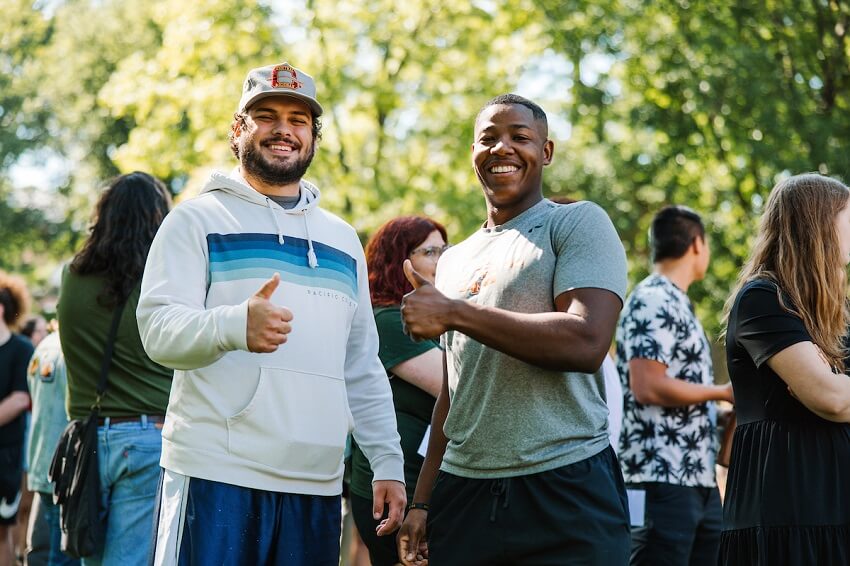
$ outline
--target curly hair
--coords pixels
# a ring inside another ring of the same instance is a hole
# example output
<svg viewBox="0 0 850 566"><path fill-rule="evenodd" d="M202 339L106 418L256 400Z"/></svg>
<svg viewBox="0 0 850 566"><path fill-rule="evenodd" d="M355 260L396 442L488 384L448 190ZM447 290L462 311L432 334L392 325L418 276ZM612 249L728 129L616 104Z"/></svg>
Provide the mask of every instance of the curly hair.
<svg viewBox="0 0 850 566"><path fill-rule="evenodd" d="M111 308L125 301L141 278L152 241L159 227L171 206L171 196L161 181L146 173L136 172L116 177L110 182L97 203L89 236L82 249L73 259L70 266L72 272L82 275L100 275L106 278L106 283L98 298L98 302L104 307Z"/></svg>
<svg viewBox="0 0 850 566"><path fill-rule="evenodd" d="M8 327L15 330L24 319L29 309L30 303L30 296L28 292L26 284L22 278L0 271L0 304L3 308L3 320Z"/></svg>
<svg viewBox="0 0 850 566"><path fill-rule="evenodd" d="M368 241L365 250L369 279L372 306L387 306L400 304L403 296L413 289L403 273L403 263L414 249L418 246L436 229L447 242L447 234L445 229L439 222L420 216L406 216L392 219L381 226Z"/></svg>
<svg viewBox="0 0 850 566"><path fill-rule="evenodd" d="M236 135L237 130L244 127L247 113L234 112L230 131L228 136L230 148L235 157L239 160L239 136ZM322 124L320 119L316 116L312 114L312 137L314 144L322 138Z"/></svg>

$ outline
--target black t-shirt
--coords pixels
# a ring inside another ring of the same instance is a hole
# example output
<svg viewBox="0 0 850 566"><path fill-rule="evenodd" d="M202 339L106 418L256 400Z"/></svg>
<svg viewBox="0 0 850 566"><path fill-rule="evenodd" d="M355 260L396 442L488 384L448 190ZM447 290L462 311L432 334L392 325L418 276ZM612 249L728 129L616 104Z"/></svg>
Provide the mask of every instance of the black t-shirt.
<svg viewBox="0 0 850 566"><path fill-rule="evenodd" d="M726 345L729 374L734 388L738 425L767 419L790 420L822 420L788 393L787 384L765 363L774 355L794 344L812 340L801 318L785 309L780 302L777 286L768 280L755 280L746 284L741 290L730 314ZM790 301L786 298L783 302L790 307Z"/></svg>
<svg viewBox="0 0 850 566"><path fill-rule="evenodd" d="M13 333L5 344L0 345L0 400L4 399L14 392L19 391L28 392L27 379L27 368L34 349L30 341L24 337ZM24 412L23 412L10 422L0 427L0 447L23 443L25 421Z"/></svg>

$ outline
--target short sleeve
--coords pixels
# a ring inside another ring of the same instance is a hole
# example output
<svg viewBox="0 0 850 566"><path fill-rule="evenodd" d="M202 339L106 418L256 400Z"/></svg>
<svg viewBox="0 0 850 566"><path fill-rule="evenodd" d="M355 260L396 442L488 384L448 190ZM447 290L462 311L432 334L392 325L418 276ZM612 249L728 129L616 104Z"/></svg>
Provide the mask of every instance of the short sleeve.
<svg viewBox="0 0 850 566"><path fill-rule="evenodd" d="M22 338L16 355L13 363L12 372L12 384L11 391L16 391L29 392L27 377L28 367L34 351L34 349L29 340Z"/></svg>
<svg viewBox="0 0 850 566"><path fill-rule="evenodd" d="M775 354L794 344L812 340L801 319L783 308L779 301L776 287L770 283L759 282L744 287L737 301L737 305L734 311L734 339L749 355L757 367L760 367Z"/></svg>
<svg viewBox="0 0 850 566"><path fill-rule="evenodd" d="M379 339L379 357L386 370L439 346L435 342L430 340L419 342L415 342L408 336L404 334L400 310L395 307L375 310L375 318Z"/></svg>
<svg viewBox="0 0 850 566"><path fill-rule="evenodd" d="M624 300L627 284L627 264L624 249L615 228L605 211L594 203L582 202L559 208L555 213L559 218L553 222L552 240L557 259L554 281L554 292L555 296L574 289L585 288L597 288L609 290Z"/></svg>
<svg viewBox="0 0 850 566"><path fill-rule="evenodd" d="M678 341L676 319L674 302L668 296L663 287L651 287L635 291L627 306L629 316L624 319L624 346L627 362L633 359L645 359L659 362L669 367L673 361L675 347Z"/></svg>

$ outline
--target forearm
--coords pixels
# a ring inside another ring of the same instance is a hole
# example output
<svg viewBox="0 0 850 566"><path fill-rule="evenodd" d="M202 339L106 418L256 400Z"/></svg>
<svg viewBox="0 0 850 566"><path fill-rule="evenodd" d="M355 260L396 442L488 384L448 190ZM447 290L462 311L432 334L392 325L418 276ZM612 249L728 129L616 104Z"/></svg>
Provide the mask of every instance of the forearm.
<svg viewBox="0 0 850 566"><path fill-rule="evenodd" d="M483 306L464 300L455 300L447 326L466 335L487 346L533 365L546 369L561 371L577 371L592 373L599 369L610 342L611 336L605 339L592 329L593 321L574 314L562 312L530 313L518 313L496 308Z"/></svg>
<svg viewBox="0 0 850 566"><path fill-rule="evenodd" d="M12 421L16 418L28 408L30 403L30 397L26 392L20 391L14 391L0 402L0 426L4 426Z"/></svg>
<svg viewBox="0 0 850 566"><path fill-rule="evenodd" d="M426 392L436 398L440 393L442 386L442 353L438 348L434 348L424 353L400 363L390 368L390 372L396 376Z"/></svg>
<svg viewBox="0 0 850 566"><path fill-rule="evenodd" d="M228 351L240 349L247 350L246 334L247 322L247 302L237 305L216 307L207 311L183 305L167 304L161 297L151 298L142 296L137 313L141 340L149 357L161 365L175 369L186 370L207 366L216 361Z"/></svg>
<svg viewBox="0 0 850 566"><path fill-rule="evenodd" d="M634 381L631 384L635 399L643 405L654 405L666 407L678 407L699 404L709 401L725 399L725 388L721 386L697 384L674 378L664 377L653 381L652 386L636 387Z"/></svg>
<svg viewBox="0 0 850 566"><path fill-rule="evenodd" d="M832 374L823 378L819 384L820 387L802 387L800 393L789 387L791 391L808 409L824 419L835 422L850 423L850 378L841 374Z"/></svg>

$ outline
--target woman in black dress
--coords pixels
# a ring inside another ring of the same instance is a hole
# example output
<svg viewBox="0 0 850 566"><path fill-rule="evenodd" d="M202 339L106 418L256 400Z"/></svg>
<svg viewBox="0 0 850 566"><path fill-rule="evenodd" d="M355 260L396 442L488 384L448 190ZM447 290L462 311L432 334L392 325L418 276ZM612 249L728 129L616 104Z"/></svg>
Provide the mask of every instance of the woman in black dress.
<svg viewBox="0 0 850 566"><path fill-rule="evenodd" d="M751 256L743 269L730 303L726 341L727 359L736 402L738 425L735 433L728 478L721 545L721 563L731 565L815 565L850 564L850 424L850 380L847 376L845 340L849 321L846 266L850 260L850 189L840 182L814 173L790 177L776 185L770 194Z"/></svg>

